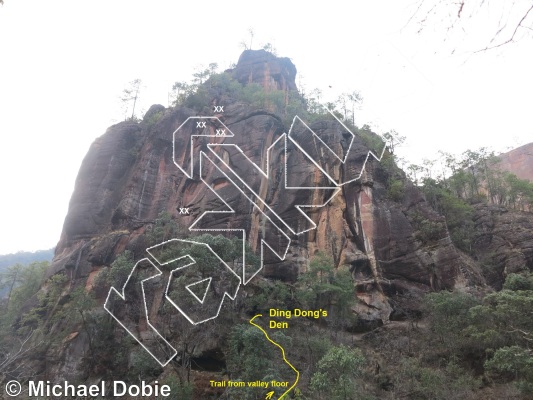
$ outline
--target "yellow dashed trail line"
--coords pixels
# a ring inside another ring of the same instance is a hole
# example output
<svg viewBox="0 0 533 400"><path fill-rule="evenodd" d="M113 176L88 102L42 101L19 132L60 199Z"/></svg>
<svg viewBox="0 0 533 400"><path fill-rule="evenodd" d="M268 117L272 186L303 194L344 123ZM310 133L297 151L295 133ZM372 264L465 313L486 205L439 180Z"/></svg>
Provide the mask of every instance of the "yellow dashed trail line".
<svg viewBox="0 0 533 400"><path fill-rule="evenodd" d="M278 399L279 400L283 399L289 392L295 388L299 380L300 374L298 370L286 359L285 352L284 348L280 345L272 340L268 335L266 331L260 326L253 322L255 319L262 316L262 314L258 314L251 319L249 323L257 328L262 331L268 341L279 348L281 351L284 362L293 370L295 371L296 375L296 379L292 386L287 389Z"/></svg>

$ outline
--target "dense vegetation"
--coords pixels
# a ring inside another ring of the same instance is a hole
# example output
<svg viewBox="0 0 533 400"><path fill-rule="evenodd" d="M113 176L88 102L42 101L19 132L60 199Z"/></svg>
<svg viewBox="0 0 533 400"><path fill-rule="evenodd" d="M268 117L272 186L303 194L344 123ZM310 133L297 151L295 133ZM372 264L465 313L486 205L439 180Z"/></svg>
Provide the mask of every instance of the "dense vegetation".
<svg viewBox="0 0 533 400"><path fill-rule="evenodd" d="M193 78L190 82L182 81L175 83L172 90L173 106L181 105L189 107L201 113L210 114L212 110L208 106L214 98L224 98L231 101L243 102L256 109L266 111L281 116L284 126L288 129L296 115L308 123L312 123L318 120L325 120L333 118L328 111L329 110L354 132L358 133L368 146L378 154L383 149L384 141L366 126L360 129L355 125L355 116L362 99L358 92L342 93L335 101L323 102L323 93L319 88L307 92L301 89L300 91L266 90L259 84L251 83L244 85L233 79L230 72L226 71L221 73L216 72L219 66L215 63L211 63L208 68L200 68L193 74Z"/></svg>
<svg viewBox="0 0 533 400"><path fill-rule="evenodd" d="M311 268L293 285L274 281L260 280L254 287L258 293L237 303L237 310L250 317L259 313L268 313L268 308L328 309L328 318L320 320L306 318L290 320L291 329L273 334L273 340L286 346L289 358L299 365L307 365L298 390L301 399L377 399L385 397L423 399L475 399L484 398L479 389L497 388L501 396L527 396L533 394L533 356L529 347L533 334L533 320L530 314L533 307L533 274L509 274L502 291L483 295L458 292L440 292L427 294L423 302L425 317L421 320L407 320L403 330L380 329L364 335L349 334L346 330L356 321L349 310L354 294L349 273L334 270L332 259L321 253L311 262ZM162 372L161 368L126 336L110 347L115 340L113 322L95 309L96 299L82 288L74 289L65 300L66 279L60 275L51 278L46 284L47 291L38 292L47 263L34 263L18 271L22 283L10 292L9 301L5 301L0 312L0 344L1 354L0 373L4 376L16 376L16 361L30 352L45 354L47 348L59 345L76 325L90 337L85 362L88 374L106 378L154 379ZM227 332L225 355L227 372L232 380L283 380L292 375L263 337L260 331L248 324L241 324L235 314L229 313L221 317L234 328ZM191 369L195 369L194 351L190 348L172 363L176 374L170 374L166 380L183 399L192 398L192 384ZM132 261L131 254L126 253L116 259L106 275L118 281ZM56 340L45 344L39 341L26 346L24 340L33 336L49 339L52 332L58 335ZM27 311L22 319L18 312L31 296L38 296L35 306ZM258 391L238 389L243 399L254 399ZM221 237L203 238L224 243ZM178 336L185 341L182 331Z"/></svg>
<svg viewBox="0 0 533 400"><path fill-rule="evenodd" d="M499 158L484 148L477 151L468 150L459 158L443 152L440 161L425 161L423 166L410 165L408 169L412 180L420 185L425 194L428 201L434 209L446 217L446 223L455 244L464 251L470 252L474 233L474 223L472 219L474 211L473 204L486 203L521 211L533 209L533 183L520 179L516 175L498 168Z"/></svg>

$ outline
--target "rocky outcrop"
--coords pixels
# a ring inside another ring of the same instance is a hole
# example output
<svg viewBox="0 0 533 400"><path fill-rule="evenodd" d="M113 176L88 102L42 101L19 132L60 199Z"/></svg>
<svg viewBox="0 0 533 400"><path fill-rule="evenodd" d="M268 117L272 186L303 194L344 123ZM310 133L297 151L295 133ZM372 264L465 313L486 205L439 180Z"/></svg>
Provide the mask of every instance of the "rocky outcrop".
<svg viewBox="0 0 533 400"><path fill-rule="evenodd" d="M529 143L508 152L502 154L498 156L500 161L497 167L505 171L508 171L523 179L533 182L533 143Z"/></svg>
<svg viewBox="0 0 533 400"><path fill-rule="evenodd" d="M512 211L502 206L478 204L475 209L474 221L476 226L476 235L473 246L473 253L481 266L489 284L496 289L500 290L507 274L525 271L533 271L533 216L532 212Z"/></svg>
<svg viewBox="0 0 533 400"><path fill-rule="evenodd" d="M234 78L242 84L256 83L260 85L266 90L297 90L295 82L296 72L296 68L289 58L279 58L264 50L245 50L240 57L236 68L230 72Z"/></svg>

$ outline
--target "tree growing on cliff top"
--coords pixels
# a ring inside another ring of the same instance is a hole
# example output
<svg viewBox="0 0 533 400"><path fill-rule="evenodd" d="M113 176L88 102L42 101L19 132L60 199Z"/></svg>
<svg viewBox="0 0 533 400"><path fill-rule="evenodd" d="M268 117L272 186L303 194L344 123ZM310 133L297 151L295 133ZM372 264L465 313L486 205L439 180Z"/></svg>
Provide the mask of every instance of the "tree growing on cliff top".
<svg viewBox="0 0 533 400"><path fill-rule="evenodd" d="M142 82L141 79L136 79L131 81L128 85L123 91L121 98L120 98L123 104L124 109L125 113L129 110L131 104L132 113L130 119L135 121L135 110L136 106L140 93L141 86Z"/></svg>
<svg viewBox="0 0 533 400"><path fill-rule="evenodd" d="M383 140L387 143L387 146L391 154L394 155L396 148L399 147L405 142L406 138L405 136L401 135L396 131L394 130L390 130L392 131L387 132L382 135Z"/></svg>
<svg viewBox="0 0 533 400"><path fill-rule="evenodd" d="M239 45L245 50L251 50L252 48L253 40L255 33L253 29L253 28L250 27L248 30L249 38L249 45L246 41L246 40L241 41Z"/></svg>

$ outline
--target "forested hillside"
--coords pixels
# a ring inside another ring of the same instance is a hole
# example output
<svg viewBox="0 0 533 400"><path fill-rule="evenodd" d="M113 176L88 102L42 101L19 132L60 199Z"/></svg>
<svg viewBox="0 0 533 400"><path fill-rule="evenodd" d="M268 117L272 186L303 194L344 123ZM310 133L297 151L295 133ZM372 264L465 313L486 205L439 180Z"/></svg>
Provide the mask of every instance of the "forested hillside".
<svg viewBox="0 0 533 400"><path fill-rule="evenodd" d="M5 298L9 291L19 283L22 279L18 272L29 264L43 261L50 262L52 261L54 254L54 249L47 250L41 250L34 252L26 252L20 251L20 252L3 255L0 255L0 299Z"/></svg>
<svg viewBox="0 0 533 400"><path fill-rule="evenodd" d="M0 271L7 267L12 266L16 264L21 264L26 265L32 262L39 261L52 261L54 254L54 248L46 250L40 250L33 252L22 251L15 253L0 255Z"/></svg>

